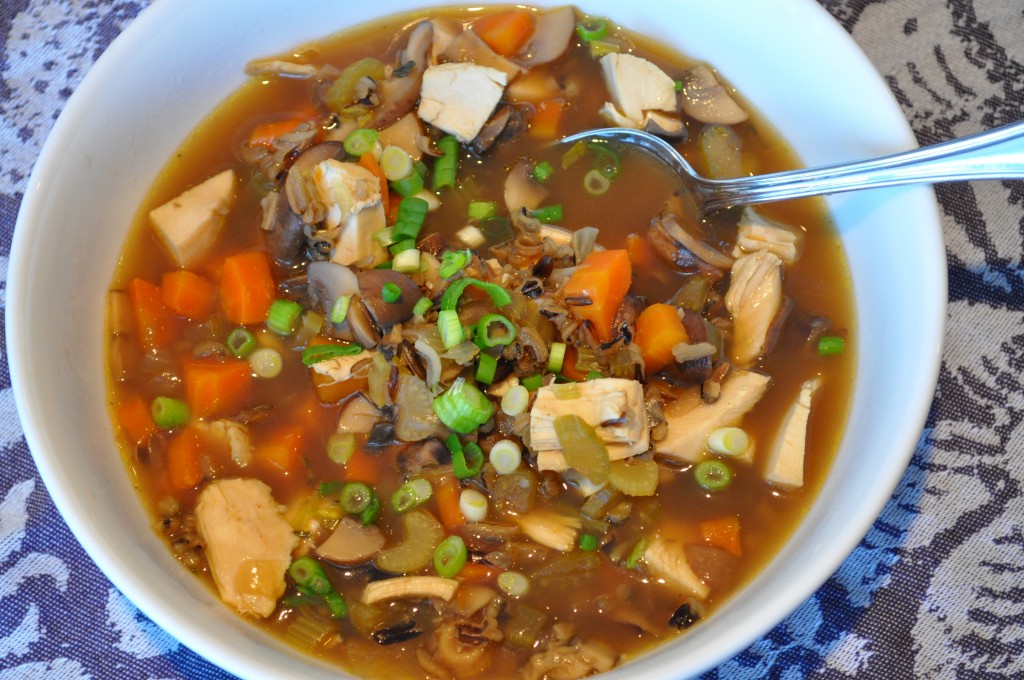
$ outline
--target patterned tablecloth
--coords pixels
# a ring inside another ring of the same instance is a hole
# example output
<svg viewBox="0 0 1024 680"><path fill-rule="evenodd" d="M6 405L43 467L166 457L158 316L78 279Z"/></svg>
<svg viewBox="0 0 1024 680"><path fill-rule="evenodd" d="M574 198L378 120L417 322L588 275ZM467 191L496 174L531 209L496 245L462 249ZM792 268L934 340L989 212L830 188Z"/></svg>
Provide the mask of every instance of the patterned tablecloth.
<svg viewBox="0 0 1024 680"><path fill-rule="evenodd" d="M910 467L874 527L830 580L769 634L707 677L729 678L897 678L1024 677L1024 388L1021 383L1024 366L1024 182L992 182L938 186L950 271L947 343L937 395ZM21 433L3 353L0 362L0 678L221 678L230 676L189 651L141 615L98 571L63 523L38 476ZM922 145L1024 119L1024 2L1020 0L819 0L861 45L894 92ZM0 5L0 278L5 276L17 211L34 159L64 103L96 58L149 0L1 0Z"/></svg>

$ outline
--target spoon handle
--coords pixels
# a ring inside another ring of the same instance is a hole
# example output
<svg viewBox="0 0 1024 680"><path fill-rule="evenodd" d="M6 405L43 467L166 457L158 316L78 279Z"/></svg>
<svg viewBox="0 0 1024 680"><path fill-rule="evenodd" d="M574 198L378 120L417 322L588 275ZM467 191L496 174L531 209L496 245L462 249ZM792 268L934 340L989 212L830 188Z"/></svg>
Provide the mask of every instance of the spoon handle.
<svg viewBox="0 0 1024 680"><path fill-rule="evenodd" d="M1024 120L970 136L878 158L744 178L720 180L697 180L698 190L703 196L706 210L778 200L836 193L858 189L920 183L933 183L979 179L1024 179Z"/></svg>

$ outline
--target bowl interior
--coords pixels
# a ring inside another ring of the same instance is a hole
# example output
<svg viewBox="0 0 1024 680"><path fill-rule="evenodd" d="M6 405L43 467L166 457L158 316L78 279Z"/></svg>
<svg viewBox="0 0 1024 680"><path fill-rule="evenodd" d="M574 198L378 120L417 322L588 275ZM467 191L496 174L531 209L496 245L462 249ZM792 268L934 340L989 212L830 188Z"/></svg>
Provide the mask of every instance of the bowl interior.
<svg viewBox="0 0 1024 680"><path fill-rule="evenodd" d="M177 564L152 531L115 448L104 402L103 325L105 295L128 228L145 191L181 140L220 100L242 82L245 62L379 15L416 7L405 0L340 5L332 0L294 0L286 7L271 0L160 0L143 13L106 52L70 100L38 160L19 218L8 278L7 339L13 383L28 442L50 492L74 533L104 572L147 615L194 650L240 676L339 678L338 671L313 664L233 615L206 588ZM790 612L828 577L862 537L901 476L920 431L936 382L946 298L944 253L934 196L926 188L851 193L829 201L847 249L858 310L859 373L848 429L830 477L801 527L765 571L700 627L611 675L634 678L674 677L703 670L740 651ZM594 0L577 3L585 12L602 15L715 65L772 122L807 164L828 163L891 152L913 146L913 136L888 90L854 43L813 0L622 3Z"/></svg>

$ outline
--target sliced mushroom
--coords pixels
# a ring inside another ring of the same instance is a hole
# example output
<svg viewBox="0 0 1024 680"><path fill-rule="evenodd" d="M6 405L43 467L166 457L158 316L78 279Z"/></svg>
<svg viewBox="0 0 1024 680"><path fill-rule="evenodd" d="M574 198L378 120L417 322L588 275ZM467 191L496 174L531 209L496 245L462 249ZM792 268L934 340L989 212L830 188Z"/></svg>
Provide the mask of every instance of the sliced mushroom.
<svg viewBox="0 0 1024 680"><path fill-rule="evenodd" d="M535 209L547 198L549 191L542 185L533 180L531 173L531 167L528 161L521 159L516 164L509 172L504 185L504 197L506 205L511 215L516 215L524 209L529 210Z"/></svg>
<svg viewBox="0 0 1024 680"><path fill-rule="evenodd" d="M427 469L439 466L450 461L450 452L442 441L436 437L431 437L422 441L409 445L396 456L397 463L403 474L408 477L417 476Z"/></svg>
<svg viewBox="0 0 1024 680"><path fill-rule="evenodd" d="M447 17L440 17L429 20L433 28L432 42L429 55L431 65L439 63L442 59L446 51L457 36L464 30L462 24L454 19Z"/></svg>
<svg viewBox="0 0 1024 680"><path fill-rule="evenodd" d="M303 221L309 224L315 224L323 219L323 208L317 211L314 205L316 198L311 184L306 178L313 168L321 162L330 159L341 159L345 157L344 145L340 142L328 141L312 146L300 155L294 162L288 172L285 182L285 192L288 198L288 203L295 214L302 216Z"/></svg>
<svg viewBox="0 0 1024 680"><path fill-rule="evenodd" d="M711 377L712 369L712 356L708 355L682 362L679 367L681 376L685 381L700 384ZM709 340L709 334L703 318L699 313L689 309L683 309L681 319L688 336L690 345L708 344Z"/></svg>
<svg viewBox="0 0 1024 680"><path fill-rule="evenodd" d="M421 122L414 112L409 112L395 123L380 131L379 140L382 146L397 146L407 152L413 160L420 160L423 154L420 140L425 138Z"/></svg>
<svg viewBox="0 0 1024 680"><path fill-rule="evenodd" d="M331 535L316 548L316 554L333 563L341 565L353 565L362 564L370 560L385 544L385 538L379 528L375 525L365 526L351 517L344 517Z"/></svg>
<svg viewBox="0 0 1024 680"><path fill-rule="evenodd" d="M410 33L405 48L398 54L396 74L378 84L381 103L375 111L369 126L378 129L389 127L412 110L418 98L424 72L428 63L428 56L433 40L433 27L430 21L422 21L415 26ZM412 65L407 71L404 67L411 63Z"/></svg>
<svg viewBox="0 0 1024 680"><path fill-rule="evenodd" d="M649 239L655 250L683 273L705 276L717 281L723 277L723 270L732 266L732 259L697 239L680 226L674 215L670 214L652 221L648 234Z"/></svg>
<svg viewBox="0 0 1024 680"><path fill-rule="evenodd" d="M576 17L573 8L569 6L565 6L541 13L536 15L534 31L526 45L520 52L518 59L524 66L531 68L552 62L562 56L568 49L576 24Z"/></svg>
<svg viewBox="0 0 1024 680"><path fill-rule="evenodd" d="M523 105L501 105L495 112L481 130L470 146L471 150L478 155L483 155L492 149L496 142L513 138L524 132L530 126Z"/></svg>
<svg viewBox="0 0 1024 680"><path fill-rule="evenodd" d="M382 421L383 413L372 401L361 392L356 392L344 402L336 429L337 433L368 434L373 431L374 427Z"/></svg>
<svg viewBox="0 0 1024 680"><path fill-rule="evenodd" d="M359 294L359 285L356 273L348 267L331 261L322 260L309 263L307 270L307 297L312 307L319 309L329 318L334 305L340 297ZM333 335L338 338L351 340L353 336L348 318L342 324L333 324ZM350 300L350 310L353 305Z"/></svg>
<svg viewBox="0 0 1024 680"><path fill-rule="evenodd" d="M261 201L263 216L261 227L265 233L265 240L268 251L279 264L288 267L298 264L304 259L307 241L302 220L291 208L288 200L277 191L271 191Z"/></svg>
<svg viewBox="0 0 1024 680"><path fill-rule="evenodd" d="M393 270L373 269L358 273L357 277L362 301L377 327L384 333L388 332L393 325L407 321L413 317L413 309L422 295L418 286L409 276ZM383 287L390 283L398 286L400 293L398 300L394 302L386 302L383 297Z"/></svg>
<svg viewBox="0 0 1024 680"><path fill-rule="evenodd" d="M504 73L510 82L523 71L521 67L496 53L472 30L465 30L454 38L444 53L444 57L452 62L465 63L470 63L495 69Z"/></svg>
<svg viewBox="0 0 1024 680"><path fill-rule="evenodd" d="M729 94L725 87L720 84L712 71L705 65L701 64L690 69L685 73L682 79L681 101L684 112L700 122L732 125L748 120L748 115Z"/></svg>
<svg viewBox="0 0 1024 680"><path fill-rule="evenodd" d="M450 600L459 586L459 582L453 579L427 576L407 576L381 580L369 583L364 590L362 600L364 604L371 605L381 601L406 598Z"/></svg>
<svg viewBox="0 0 1024 680"><path fill-rule="evenodd" d="M646 111L643 128L646 132L670 139L685 141L688 137L688 131L683 121L676 117L654 111Z"/></svg>

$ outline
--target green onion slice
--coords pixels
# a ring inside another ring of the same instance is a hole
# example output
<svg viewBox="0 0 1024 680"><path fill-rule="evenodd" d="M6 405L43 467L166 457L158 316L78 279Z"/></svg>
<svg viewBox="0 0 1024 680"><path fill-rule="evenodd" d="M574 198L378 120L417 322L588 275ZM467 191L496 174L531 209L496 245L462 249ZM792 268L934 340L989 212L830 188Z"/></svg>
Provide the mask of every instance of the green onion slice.
<svg viewBox="0 0 1024 680"><path fill-rule="evenodd" d="M471 201L468 205L468 217L472 219L489 219L496 216L498 212L498 204L494 201Z"/></svg>
<svg viewBox="0 0 1024 680"><path fill-rule="evenodd" d="M446 438L446 445L451 453L455 477L462 479L472 477L479 473L484 461L484 456L481 448L474 442L467 442L464 446L455 433Z"/></svg>
<svg viewBox="0 0 1024 680"><path fill-rule="evenodd" d="M329 458L335 463L341 465L345 465L354 453L356 445L354 433L343 433L335 432L330 435L327 442L327 453ZM340 492L340 488L336 491ZM321 490L321 495L324 495Z"/></svg>
<svg viewBox="0 0 1024 680"><path fill-rule="evenodd" d="M496 307L502 307L511 303L511 296L506 290L497 284L486 282L473 278L462 278L451 283L447 288L441 298L441 310L456 310L459 298L468 286L472 285L485 291L491 298Z"/></svg>
<svg viewBox="0 0 1024 680"><path fill-rule="evenodd" d="M416 478L407 481L400 486L393 495L391 501L392 506L396 512L403 513L421 505L427 501L432 495L433 490L430 481L424 478Z"/></svg>
<svg viewBox="0 0 1024 680"><path fill-rule="evenodd" d="M642 537L634 546L627 558L625 565L627 568L634 569L639 565L639 563L647 549L649 544L649 539L646 537Z"/></svg>
<svg viewBox="0 0 1024 680"><path fill-rule="evenodd" d="M332 306L330 313L330 321L334 324L339 324L344 323L348 312L352 295L341 295L335 301Z"/></svg>
<svg viewBox="0 0 1024 680"><path fill-rule="evenodd" d="M595 551L598 547L598 538L596 535L588 533L582 533L579 538L579 546L582 551Z"/></svg>
<svg viewBox="0 0 1024 680"><path fill-rule="evenodd" d="M693 472L695 481L703 488L709 491L715 492L723 490L729 487L732 482L732 472L728 465L721 461L712 459L703 461L695 466Z"/></svg>
<svg viewBox="0 0 1024 680"><path fill-rule="evenodd" d="M307 346L302 353L302 361L304 365L308 366L342 356L354 356L364 351L360 345L354 344L324 344Z"/></svg>
<svg viewBox="0 0 1024 680"><path fill-rule="evenodd" d="M395 303L399 301L402 295L401 289L395 282L388 282L383 285L381 294L384 301L390 303Z"/></svg>
<svg viewBox="0 0 1024 680"><path fill-rule="evenodd" d="M392 230L392 241L396 242L407 239L415 239L422 228L429 206L426 200L413 196L402 198L399 204L396 221Z"/></svg>
<svg viewBox="0 0 1024 680"><path fill-rule="evenodd" d="M530 216L536 219L542 223L549 224L561 222L563 219L563 209L560 204L550 205L529 212Z"/></svg>
<svg viewBox="0 0 1024 680"><path fill-rule="evenodd" d="M609 29L609 24L608 20L600 17L592 17L588 16L576 23L576 33L585 44L596 40L601 40L607 36Z"/></svg>
<svg viewBox="0 0 1024 680"><path fill-rule="evenodd" d="M603 379L604 375L600 372L591 370L585 376L585 381L590 381L594 380Z"/></svg>
<svg viewBox="0 0 1024 680"><path fill-rule="evenodd" d="M530 588L530 582L528 578L520 572L512 571L505 571L498 576L497 583L498 587L509 596L514 597L520 597L526 594Z"/></svg>
<svg viewBox="0 0 1024 680"><path fill-rule="evenodd" d="M549 357L546 369L548 372L559 373L562 371L567 347L565 343L561 342L552 342L549 352Z"/></svg>
<svg viewBox="0 0 1024 680"><path fill-rule="evenodd" d="M235 328L229 334L226 339L226 344L229 350L237 358L246 358L256 347L256 339L253 333L244 328Z"/></svg>
<svg viewBox="0 0 1024 680"><path fill-rule="evenodd" d="M379 138L379 131L367 128L359 128L349 133L344 139L343 144L346 153L352 156L358 157L373 150Z"/></svg>
<svg viewBox="0 0 1024 680"><path fill-rule="evenodd" d="M475 378L477 382L489 385L493 383L497 368L497 358L494 356L485 352L481 352L478 358L477 371L476 369Z"/></svg>
<svg viewBox="0 0 1024 680"><path fill-rule="evenodd" d="M263 347L252 352L248 358L248 361L253 372L258 378L273 378L279 376L283 369L283 357L279 351L270 347Z"/></svg>
<svg viewBox="0 0 1024 680"><path fill-rule="evenodd" d="M432 309L433 303L431 299L424 296L416 303L413 309L414 315L423 316Z"/></svg>
<svg viewBox="0 0 1024 680"><path fill-rule="evenodd" d="M500 404L503 412L507 415L512 416L516 416L525 411L529 404L529 390L522 384L512 386L502 397Z"/></svg>
<svg viewBox="0 0 1024 680"><path fill-rule="evenodd" d="M592 169L584 177L583 182L584 188L588 194L596 196L601 195L607 192L611 185L611 181L598 169Z"/></svg>
<svg viewBox="0 0 1024 680"><path fill-rule="evenodd" d="M440 262L439 273L440 277L445 279L449 278L462 270L471 259L471 255L469 250L461 250L457 251L446 251L442 253Z"/></svg>
<svg viewBox="0 0 1024 680"><path fill-rule="evenodd" d="M542 161L542 162L534 166L532 173L534 180L538 182L543 183L550 179L554 169L551 163L547 161Z"/></svg>
<svg viewBox="0 0 1024 680"><path fill-rule="evenodd" d="M495 443L492 447L489 453L489 460L497 473L502 475L511 473L515 471L519 468L522 461L522 454L520 448L514 441L508 439L504 439Z"/></svg>
<svg viewBox="0 0 1024 680"><path fill-rule="evenodd" d="M397 255L402 252L416 248L416 242L414 238L408 238L397 242L389 246L389 252L393 255Z"/></svg>
<svg viewBox="0 0 1024 680"><path fill-rule="evenodd" d="M610 180L618 176L621 170L621 162L617 153L610 148L606 143L595 141L586 143L587 148L595 154L596 158L594 167L605 177Z"/></svg>
<svg viewBox="0 0 1024 680"><path fill-rule="evenodd" d="M468 434L487 422L493 416L494 408L488 397L473 385L460 376L452 384L448 390L433 400L433 408L436 414L445 425L456 432L463 434Z"/></svg>
<svg viewBox="0 0 1024 680"><path fill-rule="evenodd" d="M424 181L422 176L414 172L408 176L398 180L394 180L390 182L391 188L400 196L404 198L413 197L420 193L425 187Z"/></svg>
<svg viewBox="0 0 1024 680"><path fill-rule="evenodd" d="M188 421L190 417L189 410L187 404L183 401L169 397L161 396L157 396L153 401L151 405L151 413L154 421L157 426L163 429L169 429L185 425Z"/></svg>
<svg viewBox="0 0 1024 680"><path fill-rule="evenodd" d="M291 300L277 299L271 305L267 313L266 326L274 332L280 335L288 335L294 331L302 313L302 308L300 304Z"/></svg>
<svg viewBox="0 0 1024 680"><path fill-rule="evenodd" d="M441 340L445 349L450 349L461 343L465 338L465 333L457 312L455 309L442 309L438 314L437 325Z"/></svg>
<svg viewBox="0 0 1024 680"><path fill-rule="evenodd" d="M344 618L347 614L347 606L342 596L335 590L322 566L319 562L308 554L297 559L289 566L288 573L295 584L298 591L307 596L323 600L328 607L333 618Z"/></svg>
<svg viewBox="0 0 1024 680"><path fill-rule="evenodd" d="M459 146L458 141L454 136L448 135L437 141L436 146L444 154L435 161L433 171L433 189L437 191L455 186L458 163Z"/></svg>
<svg viewBox="0 0 1024 680"><path fill-rule="evenodd" d="M509 345L516 338L516 329L513 323L503 316L498 314L486 314L477 322L475 334L475 342L484 348ZM497 333L493 333L492 329L496 324L501 330Z"/></svg>
<svg viewBox="0 0 1024 680"><path fill-rule="evenodd" d="M435 550L433 558L434 567L438 575L444 578L452 578L456 576L466 563L469 554L463 539L457 535L451 535L441 542Z"/></svg>
<svg viewBox="0 0 1024 680"><path fill-rule="evenodd" d="M823 336L819 339L818 346L818 354L821 356L833 356L842 354L845 349L845 343L843 338L838 336Z"/></svg>
<svg viewBox="0 0 1024 680"><path fill-rule="evenodd" d="M522 378L521 385L531 392L535 391L543 385L543 375L539 374Z"/></svg>

